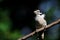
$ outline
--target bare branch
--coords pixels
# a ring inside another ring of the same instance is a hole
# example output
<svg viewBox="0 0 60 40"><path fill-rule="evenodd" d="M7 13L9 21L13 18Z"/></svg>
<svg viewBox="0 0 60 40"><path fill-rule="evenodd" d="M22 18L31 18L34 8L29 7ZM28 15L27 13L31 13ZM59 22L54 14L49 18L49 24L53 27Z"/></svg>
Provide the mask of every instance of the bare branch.
<svg viewBox="0 0 60 40"><path fill-rule="evenodd" d="M38 29L35 31L34 31L31 33L23 37L18 39L19 40L25 40L30 37L34 35L36 33L34 32L39 32L44 30L44 27L43 27L39 29ZM46 29L50 28L51 27L56 24L60 23L60 19L59 19L55 21L48 25L47 25Z"/></svg>

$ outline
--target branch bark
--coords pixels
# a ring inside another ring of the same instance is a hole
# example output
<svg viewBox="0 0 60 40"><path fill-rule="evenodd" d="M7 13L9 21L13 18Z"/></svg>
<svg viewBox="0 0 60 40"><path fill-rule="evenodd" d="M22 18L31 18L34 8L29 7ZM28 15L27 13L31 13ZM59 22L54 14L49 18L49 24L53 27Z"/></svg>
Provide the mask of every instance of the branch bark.
<svg viewBox="0 0 60 40"><path fill-rule="evenodd" d="M39 32L44 30L44 27L43 27L39 29L38 29L35 31L34 31L31 33L23 37L18 39L19 40L25 40L30 37L34 35L36 33L34 32ZM47 25L46 29L50 28L51 27L56 24L60 23L60 19L59 19L55 21L48 25Z"/></svg>

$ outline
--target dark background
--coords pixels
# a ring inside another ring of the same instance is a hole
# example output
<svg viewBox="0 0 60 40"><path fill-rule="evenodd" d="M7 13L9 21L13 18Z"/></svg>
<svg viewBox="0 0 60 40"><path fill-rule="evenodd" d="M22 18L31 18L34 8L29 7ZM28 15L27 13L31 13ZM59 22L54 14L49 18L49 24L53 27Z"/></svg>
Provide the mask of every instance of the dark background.
<svg viewBox="0 0 60 40"><path fill-rule="evenodd" d="M42 13L46 13L47 17L46 18L47 22L50 23L54 21L59 18L60 18L60 0L0 0L0 40L17 40L18 38L28 34L36 29L35 27L35 23L36 23L34 19L35 15L33 12L34 10L39 9L40 9ZM46 40L59 40L60 38L60 33L59 35L60 31L59 33L60 28L59 30L60 26L60 24L59 24L47 30L46 36L47 34ZM51 12L51 10L52 10L52 11ZM52 35L52 36L51 37L51 35ZM36 37L36 36L35 35L35 37ZM34 37L33 38L34 40ZM30 38L30 40L31 40L31 39Z"/></svg>
<svg viewBox="0 0 60 40"><path fill-rule="evenodd" d="M40 2L40 0L4 0L6 1L3 0L3 2L0 2L0 7L4 9L5 9L5 8L10 10L10 19L11 19L13 23L12 30L20 29L24 26L27 25L31 27L32 27L32 22L34 19L34 15L33 11L37 9L38 9L38 5Z"/></svg>

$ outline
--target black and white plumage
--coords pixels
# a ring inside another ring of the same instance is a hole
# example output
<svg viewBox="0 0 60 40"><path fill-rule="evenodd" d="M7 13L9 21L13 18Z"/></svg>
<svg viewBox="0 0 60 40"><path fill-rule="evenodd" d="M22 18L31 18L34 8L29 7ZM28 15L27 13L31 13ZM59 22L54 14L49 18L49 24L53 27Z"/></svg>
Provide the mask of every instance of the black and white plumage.
<svg viewBox="0 0 60 40"><path fill-rule="evenodd" d="M35 10L34 13L36 14L35 19L36 23L37 22L36 26L37 24L36 29L38 28L38 29L42 27L44 27L44 30L46 28L47 24L46 20L43 18L45 18L45 14L43 14L39 11L41 10ZM41 34L43 35L41 35L44 40L44 33Z"/></svg>

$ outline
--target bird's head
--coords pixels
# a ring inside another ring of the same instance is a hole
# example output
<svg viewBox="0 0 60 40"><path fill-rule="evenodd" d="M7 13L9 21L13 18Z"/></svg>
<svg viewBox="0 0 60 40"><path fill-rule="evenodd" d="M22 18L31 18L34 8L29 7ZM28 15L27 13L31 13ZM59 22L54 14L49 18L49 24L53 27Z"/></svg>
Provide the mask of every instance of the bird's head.
<svg viewBox="0 0 60 40"><path fill-rule="evenodd" d="M45 17L45 14L43 14L39 11L41 10L36 10L33 12L37 15L38 15L43 18Z"/></svg>
<svg viewBox="0 0 60 40"><path fill-rule="evenodd" d="M33 12L37 15L43 14L39 11L41 10L36 10Z"/></svg>

